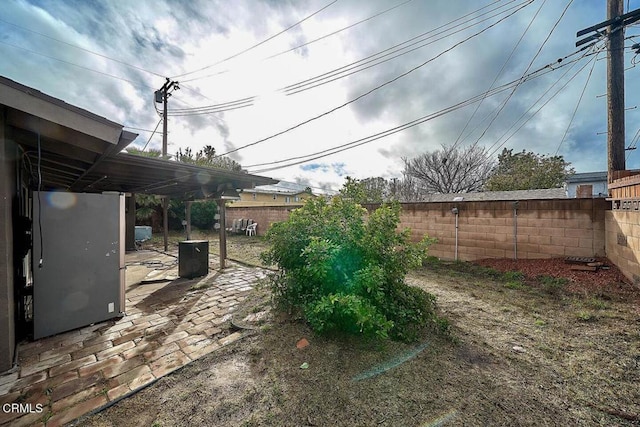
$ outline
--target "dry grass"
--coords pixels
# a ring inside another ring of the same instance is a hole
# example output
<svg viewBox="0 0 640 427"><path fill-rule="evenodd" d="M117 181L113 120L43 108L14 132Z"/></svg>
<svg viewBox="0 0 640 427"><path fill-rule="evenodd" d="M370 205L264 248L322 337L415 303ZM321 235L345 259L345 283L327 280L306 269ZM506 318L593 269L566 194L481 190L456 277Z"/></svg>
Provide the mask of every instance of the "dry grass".
<svg viewBox="0 0 640 427"><path fill-rule="evenodd" d="M227 258L238 261L257 266L269 267L264 265L260 259L260 253L267 249L267 244L262 236L247 236L243 234L227 234ZM218 232L194 230L191 236L191 240L209 240L209 249L211 255L219 255L219 236ZM185 233L173 231L169 233L168 244L170 249L177 249L178 243L186 239ZM144 243L142 247L151 247L158 250L163 249L163 234L154 234L152 239L148 242Z"/></svg>
<svg viewBox="0 0 640 427"><path fill-rule="evenodd" d="M132 397L80 423L93 426L167 426L190 425L230 426L459 426L529 426L602 425L631 426L640 424L640 313L637 302L595 295L570 294L562 290L552 293L519 281L517 274L508 278L467 265L432 264L408 276L409 282L437 295L440 309L453 325L454 341L426 335L417 344L366 342L353 338L329 338L315 336L304 323L279 315L269 317L243 340L195 362ZM267 309L268 290L258 289L235 316L239 317ZM250 240L238 240L238 255L251 254L254 246ZM304 336L312 343L302 350L296 348L297 341ZM251 248L242 249L241 243L251 243ZM309 369L299 368L305 362Z"/></svg>

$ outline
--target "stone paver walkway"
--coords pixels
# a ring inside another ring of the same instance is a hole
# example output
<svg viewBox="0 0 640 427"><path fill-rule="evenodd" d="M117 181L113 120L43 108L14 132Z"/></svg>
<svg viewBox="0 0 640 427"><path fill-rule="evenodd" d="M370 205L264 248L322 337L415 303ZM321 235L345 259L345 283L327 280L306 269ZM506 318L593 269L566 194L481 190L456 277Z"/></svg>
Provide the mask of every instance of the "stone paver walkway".
<svg viewBox="0 0 640 427"><path fill-rule="evenodd" d="M19 367L14 372L0 376L0 426L60 426L143 387L163 376L241 337L241 332L230 333L228 321L235 307L265 274L263 270L232 264L223 272L212 270L207 277L191 280L177 278L177 266L175 259L163 254L142 251L127 255L126 316L33 342L23 343L18 347ZM140 282L145 276L153 279Z"/></svg>

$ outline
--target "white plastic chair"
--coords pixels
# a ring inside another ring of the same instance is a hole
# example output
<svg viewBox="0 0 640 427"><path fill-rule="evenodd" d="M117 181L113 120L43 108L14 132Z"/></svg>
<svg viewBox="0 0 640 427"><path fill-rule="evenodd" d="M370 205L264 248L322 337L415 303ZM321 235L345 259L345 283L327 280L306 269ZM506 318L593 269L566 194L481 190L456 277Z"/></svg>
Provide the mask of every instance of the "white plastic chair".
<svg viewBox="0 0 640 427"><path fill-rule="evenodd" d="M255 237L256 233L256 229L258 224L254 222L246 227L246 235L250 236L254 235Z"/></svg>

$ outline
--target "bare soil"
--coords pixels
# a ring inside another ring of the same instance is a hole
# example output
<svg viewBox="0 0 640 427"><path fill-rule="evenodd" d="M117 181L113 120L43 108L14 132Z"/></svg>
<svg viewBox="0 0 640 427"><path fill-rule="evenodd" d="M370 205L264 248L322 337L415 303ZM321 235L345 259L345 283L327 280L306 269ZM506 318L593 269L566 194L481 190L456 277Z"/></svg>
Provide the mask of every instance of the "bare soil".
<svg viewBox="0 0 640 427"><path fill-rule="evenodd" d="M467 263L432 263L409 275L408 282L436 295L440 311L452 324L452 338L427 333L417 344L365 341L354 338L315 336L304 323L280 314L269 314L269 296L266 289L257 289L234 316L235 324L247 327L244 338L171 374L142 391L77 424L85 426L429 426L640 426L640 308L637 290L624 283L613 282L594 289L572 281L549 287L531 278L543 274L522 262L529 278L512 280ZM295 345L304 336L311 345L299 350ZM253 313L258 321L241 321Z"/></svg>

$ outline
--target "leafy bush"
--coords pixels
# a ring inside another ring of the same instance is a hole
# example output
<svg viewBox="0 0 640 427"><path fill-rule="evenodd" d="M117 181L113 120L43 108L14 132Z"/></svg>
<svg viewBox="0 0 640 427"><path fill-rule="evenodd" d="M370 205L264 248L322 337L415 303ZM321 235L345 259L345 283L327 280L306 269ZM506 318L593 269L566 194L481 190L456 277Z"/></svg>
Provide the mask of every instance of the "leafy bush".
<svg viewBox="0 0 640 427"><path fill-rule="evenodd" d="M271 275L270 284L274 300L280 308L295 310L306 319L316 332L325 333L337 331L406 340L415 340L419 331L429 324L445 330L448 325L435 315L435 297L422 290L405 284L404 278L410 268L420 267L429 246L434 240L427 237L418 243L411 243L409 230L398 232L400 204L383 205L370 214L354 201L338 196L330 202L320 198L308 200L303 207L292 212L288 221L274 224L265 235L271 247L262 254L263 262L278 265L278 272Z"/></svg>
<svg viewBox="0 0 640 427"><path fill-rule="evenodd" d="M212 230L216 221L214 219L217 212L217 203L213 200L192 203L191 212L191 223L193 227L202 230ZM183 200L171 199L169 206L169 227L174 230L183 230L182 221L186 219L186 204Z"/></svg>

